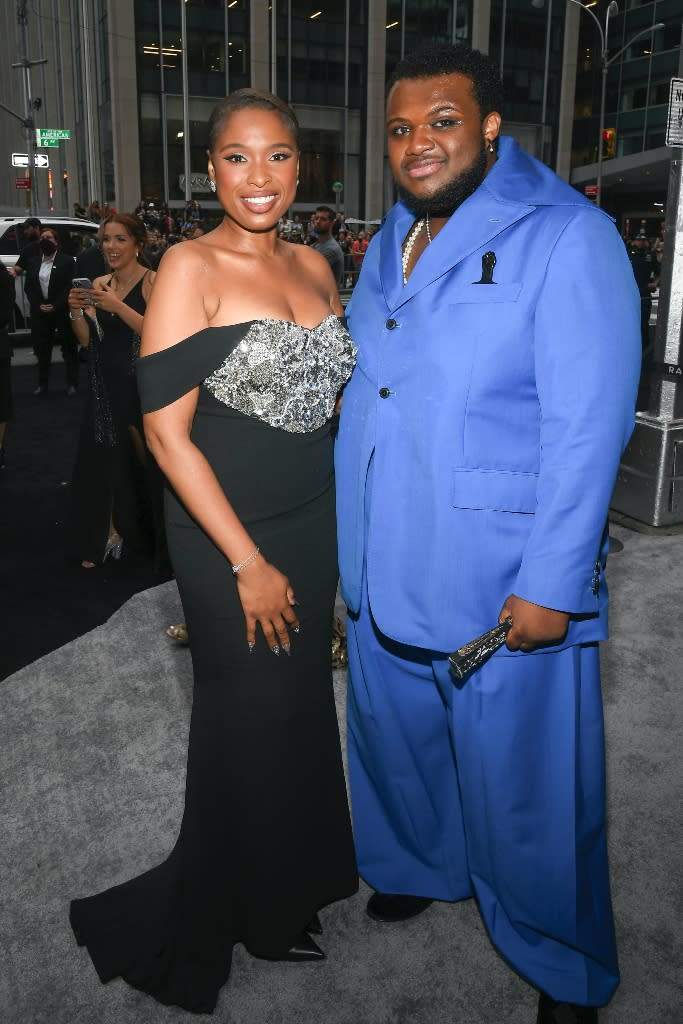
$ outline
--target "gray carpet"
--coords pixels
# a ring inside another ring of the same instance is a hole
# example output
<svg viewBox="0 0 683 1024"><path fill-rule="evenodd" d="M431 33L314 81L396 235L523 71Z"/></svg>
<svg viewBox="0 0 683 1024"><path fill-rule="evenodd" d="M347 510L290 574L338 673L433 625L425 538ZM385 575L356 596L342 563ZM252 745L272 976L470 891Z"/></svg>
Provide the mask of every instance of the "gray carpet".
<svg viewBox="0 0 683 1024"><path fill-rule="evenodd" d="M118 980L102 987L85 952L75 945L67 921L69 899L120 882L164 858L172 846L181 817L185 752L191 697L189 654L166 639L163 627L182 618L173 582L135 596L103 626L11 676L0 688L0 891L3 895L0 922L0 1023L5 1024L150 1024L198 1020L181 1010L162 1007ZM602 648L608 741L610 848L623 981L609 1008L600 1015L605 1024L679 1024L683 1020L680 767L683 700L680 616L683 605L683 536L644 536L615 527L626 549L610 559L609 578L612 591L612 639ZM232 972L213 1019L231 1024L534 1024L536 994L504 964L489 943L472 902L435 906L417 920L395 927L372 923L364 914L366 886L357 897L323 911L325 964L276 964L253 960L238 946ZM335 682L340 715L344 700L344 674L337 671Z"/></svg>

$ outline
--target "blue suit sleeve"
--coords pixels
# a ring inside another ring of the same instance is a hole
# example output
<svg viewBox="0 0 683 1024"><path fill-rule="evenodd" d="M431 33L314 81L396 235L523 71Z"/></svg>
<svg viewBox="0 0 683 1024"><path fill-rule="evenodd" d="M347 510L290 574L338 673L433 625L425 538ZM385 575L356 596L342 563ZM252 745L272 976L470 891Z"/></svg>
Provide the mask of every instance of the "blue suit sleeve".
<svg viewBox="0 0 683 1024"><path fill-rule="evenodd" d="M514 589L514 594L540 605L577 614L597 611L592 581L620 459L632 432L641 359L640 301L623 243L612 223L596 210L581 210L565 227L551 254L536 310L534 333L536 382L541 414L541 455L534 526L525 549Z"/></svg>

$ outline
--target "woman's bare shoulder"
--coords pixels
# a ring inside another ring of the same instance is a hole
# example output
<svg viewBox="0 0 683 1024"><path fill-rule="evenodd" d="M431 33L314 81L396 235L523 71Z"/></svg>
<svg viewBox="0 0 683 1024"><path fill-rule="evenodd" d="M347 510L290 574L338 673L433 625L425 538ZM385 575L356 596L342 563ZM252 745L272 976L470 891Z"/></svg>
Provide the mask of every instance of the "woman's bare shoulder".
<svg viewBox="0 0 683 1024"><path fill-rule="evenodd" d="M197 247L192 240L187 240L169 247L164 254L163 259L160 263L157 273L161 274L166 272L166 268L172 267L176 273L181 271L195 269L202 259L201 251L198 251Z"/></svg>

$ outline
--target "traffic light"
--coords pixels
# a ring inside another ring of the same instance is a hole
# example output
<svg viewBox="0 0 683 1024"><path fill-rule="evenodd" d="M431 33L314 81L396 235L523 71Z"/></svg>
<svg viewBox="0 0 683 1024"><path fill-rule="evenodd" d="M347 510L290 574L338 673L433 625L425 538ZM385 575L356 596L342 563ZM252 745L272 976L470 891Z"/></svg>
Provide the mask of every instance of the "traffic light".
<svg viewBox="0 0 683 1024"><path fill-rule="evenodd" d="M602 159L609 159L614 158L616 151L616 129L612 128L608 128L602 130Z"/></svg>

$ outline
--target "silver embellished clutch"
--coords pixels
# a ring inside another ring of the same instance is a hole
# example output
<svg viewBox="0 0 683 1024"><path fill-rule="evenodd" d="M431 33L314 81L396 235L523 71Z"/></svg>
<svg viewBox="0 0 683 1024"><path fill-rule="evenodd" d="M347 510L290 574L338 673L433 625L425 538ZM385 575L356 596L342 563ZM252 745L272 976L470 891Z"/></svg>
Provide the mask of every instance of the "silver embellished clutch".
<svg viewBox="0 0 683 1024"><path fill-rule="evenodd" d="M467 674L480 666L492 654L504 644L507 634L512 626L512 618L508 617L503 622L479 636L450 654L448 659L451 674L459 680L463 679Z"/></svg>

